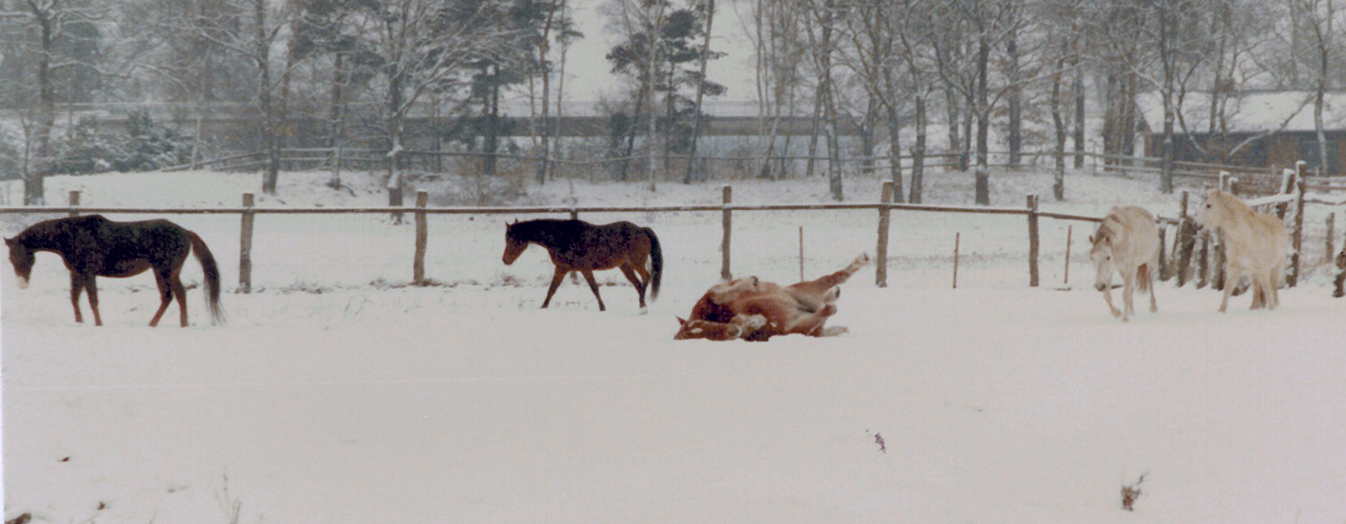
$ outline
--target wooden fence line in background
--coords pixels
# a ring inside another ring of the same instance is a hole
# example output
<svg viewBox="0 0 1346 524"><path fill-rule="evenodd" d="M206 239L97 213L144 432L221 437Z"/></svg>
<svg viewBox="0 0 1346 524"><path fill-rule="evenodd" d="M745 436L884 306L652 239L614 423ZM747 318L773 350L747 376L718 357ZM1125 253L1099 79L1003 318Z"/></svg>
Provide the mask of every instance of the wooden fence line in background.
<svg viewBox="0 0 1346 524"><path fill-rule="evenodd" d="M1102 218L1062 213L1041 211L1038 195L1029 194L1024 208L893 203L894 187L892 181L884 181L878 202L857 203L787 204L734 205L732 201L732 185L723 185L721 205L604 206L452 207L429 208L427 191L418 191L415 205L410 207L290 208L256 208L254 194L243 193L241 208L136 208L80 207L80 191L70 191L68 206L0 207L0 214L66 213L72 216L83 213L160 214L237 214L241 216L240 235L239 293L251 292L252 244L256 214L373 214L412 213L415 217L415 250L412 281L416 285L425 285L425 257L428 241L428 214L568 214L575 218L580 213L720 212L722 216L722 278L731 278L732 219L734 211L851 210L875 210L878 215L876 255L876 286L886 287L892 211L908 211L981 214L988 215L1022 215L1027 217L1029 249L1029 286L1036 287L1040 284L1039 271L1040 243L1039 219L1044 218L1098 223ZM1296 173L1287 187L1293 188L1293 193L1275 195L1249 201L1254 206L1273 206L1294 201L1297 205L1292 224L1292 236L1296 251L1287 283L1293 286L1300 272L1298 252L1302 244L1303 210L1306 203L1340 204L1346 200L1307 197L1302 178ZM1182 213L1178 219L1159 217L1160 222L1182 226L1187 220L1187 192L1182 195ZM1201 242L1199 268L1201 286L1205 284L1207 272L1206 254L1208 240ZM1174 240L1175 253L1182 248L1184 262L1190 259L1181 226ZM1329 221L1328 250L1331 255L1331 226ZM1179 268L1179 287L1184 281L1183 268Z"/></svg>

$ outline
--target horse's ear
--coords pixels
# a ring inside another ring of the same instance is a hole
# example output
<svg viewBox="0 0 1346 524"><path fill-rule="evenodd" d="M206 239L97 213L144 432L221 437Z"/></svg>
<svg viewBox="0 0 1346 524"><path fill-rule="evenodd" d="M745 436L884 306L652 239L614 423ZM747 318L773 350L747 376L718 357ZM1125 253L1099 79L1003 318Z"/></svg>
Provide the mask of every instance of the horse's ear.
<svg viewBox="0 0 1346 524"><path fill-rule="evenodd" d="M687 322L686 320L680 317L675 317L681 326L685 326Z"/></svg>

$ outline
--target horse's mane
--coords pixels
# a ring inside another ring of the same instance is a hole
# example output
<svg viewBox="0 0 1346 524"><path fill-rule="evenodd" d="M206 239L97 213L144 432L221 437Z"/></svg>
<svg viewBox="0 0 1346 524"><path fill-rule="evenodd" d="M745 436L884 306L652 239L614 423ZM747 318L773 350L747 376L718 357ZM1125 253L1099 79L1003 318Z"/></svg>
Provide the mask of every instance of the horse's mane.
<svg viewBox="0 0 1346 524"><path fill-rule="evenodd" d="M1231 212L1237 213L1249 219L1255 215L1256 211L1251 208L1248 204L1231 193L1217 189L1213 189L1209 195L1217 200L1222 207Z"/></svg>
<svg viewBox="0 0 1346 524"><path fill-rule="evenodd" d="M1119 228L1120 224L1114 215L1110 214L1101 222L1094 236L1094 242L1096 243L1104 238L1115 239Z"/></svg>
<svg viewBox="0 0 1346 524"><path fill-rule="evenodd" d="M535 219L511 224L506 231L510 236L519 240L532 241L542 241L549 240L554 238L572 236L587 224L581 221L568 219Z"/></svg>

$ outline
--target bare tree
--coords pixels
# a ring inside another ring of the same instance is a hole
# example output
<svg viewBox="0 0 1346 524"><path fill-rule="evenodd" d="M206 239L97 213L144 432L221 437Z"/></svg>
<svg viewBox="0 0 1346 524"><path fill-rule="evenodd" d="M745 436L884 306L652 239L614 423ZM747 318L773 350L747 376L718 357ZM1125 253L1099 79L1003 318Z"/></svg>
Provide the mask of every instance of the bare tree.
<svg viewBox="0 0 1346 524"><path fill-rule="evenodd" d="M407 147L406 122L418 102L431 93L457 93L460 105L467 103L470 72L484 59L502 62L514 59L519 51L516 31L506 23L503 14L508 8L507 0L385 0L367 8L366 16L359 17L365 39L363 46L377 57L376 72L381 82L383 131L388 149L388 171L385 186L389 190L389 206L403 206L405 181L400 162Z"/></svg>
<svg viewBox="0 0 1346 524"><path fill-rule="evenodd" d="M71 37L72 30L82 25L90 25L103 16L99 7L69 0L13 0L0 15L6 20L17 21L22 29L19 44L20 52L29 58L30 69L14 90L30 102L24 105L24 137L26 160L23 164L24 204L39 205L44 203L44 182L52 167L54 159L53 134L58 93L57 76L61 70L79 66L79 62L67 54L70 47L61 44Z"/></svg>

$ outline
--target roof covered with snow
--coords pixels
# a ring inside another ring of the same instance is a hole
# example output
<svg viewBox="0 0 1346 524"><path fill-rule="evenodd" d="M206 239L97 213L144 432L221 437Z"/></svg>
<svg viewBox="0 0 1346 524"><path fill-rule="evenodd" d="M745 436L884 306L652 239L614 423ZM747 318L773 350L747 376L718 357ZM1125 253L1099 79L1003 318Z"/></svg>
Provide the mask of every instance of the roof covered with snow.
<svg viewBox="0 0 1346 524"><path fill-rule="evenodd" d="M1282 131L1315 131L1313 110L1315 93L1311 91L1282 91L1274 92L1260 91L1234 94L1224 101L1223 112L1229 132L1245 132L1252 133ZM1189 92L1183 97L1181 110L1182 118L1174 124L1179 133L1185 128L1192 132L1207 132L1210 128L1211 94ZM1346 129L1346 92L1327 92L1324 101L1324 128L1328 130ZM1163 105L1158 93L1144 93L1137 98L1142 117L1153 132L1161 131L1163 120Z"/></svg>

